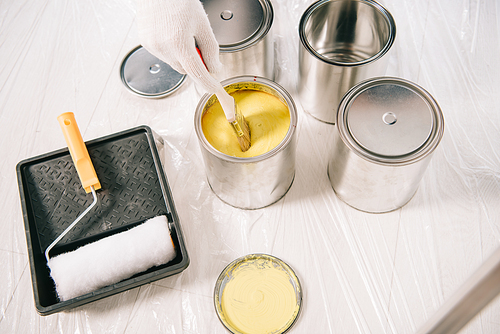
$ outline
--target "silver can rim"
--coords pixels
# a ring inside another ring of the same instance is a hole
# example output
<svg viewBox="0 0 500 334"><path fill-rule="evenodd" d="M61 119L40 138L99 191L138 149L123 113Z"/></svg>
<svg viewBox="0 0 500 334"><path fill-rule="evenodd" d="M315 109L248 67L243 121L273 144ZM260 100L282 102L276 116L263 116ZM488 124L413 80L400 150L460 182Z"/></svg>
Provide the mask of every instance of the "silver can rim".
<svg viewBox="0 0 500 334"><path fill-rule="evenodd" d="M388 53L394 43L396 36L396 26L395 21L392 15L384 6L373 0L355 0L364 3L373 7L379 11L384 16L388 23L390 28L389 38L387 42L381 50L373 56L358 62L344 62L336 60L333 60L322 55L315 50L308 41L305 32L305 26L311 16L316 9L330 2L334 2L339 0L319 0L308 7L302 15L299 24L299 39L306 50L314 57L326 63L333 65L347 67L361 66L375 61Z"/></svg>
<svg viewBox="0 0 500 334"><path fill-rule="evenodd" d="M236 77L229 78L221 82L222 86L224 87L239 83L252 82L266 86L277 92L287 105L290 115L290 125L286 134L282 141L275 147L266 153L252 157L236 157L225 154L219 151L212 146L205 137L202 129L201 122L205 105L214 94L207 93L202 96L195 110L194 123L195 131L200 142L204 149L220 159L230 162L241 163L241 162L252 163L263 161L277 154L292 141L297 125L297 113L296 106L290 94L280 85L273 81L263 77L255 76L238 76Z"/></svg>
<svg viewBox="0 0 500 334"><path fill-rule="evenodd" d="M346 93L342 99L337 110L336 121L336 127L341 140L351 151L360 157L370 162L385 165L395 166L400 165L400 166L412 164L423 159L432 154L439 144L444 134L444 117L441 108L437 102L429 92L414 82L404 79L396 77L385 76L367 79L357 84ZM346 112L355 99L359 95L367 89L376 85L388 83L401 85L413 91L425 100L432 111L434 117L434 121L429 138L416 150L405 155L390 157L378 155L366 150L355 141L346 125Z"/></svg>
<svg viewBox="0 0 500 334"><path fill-rule="evenodd" d="M259 0L262 6L264 13L264 19L260 27L254 34L250 36L242 42L235 45L219 45L219 52L224 53L229 53L242 51L249 48L258 43L263 39L264 39L271 29L273 23L274 17L274 12L273 7L270 0Z"/></svg>

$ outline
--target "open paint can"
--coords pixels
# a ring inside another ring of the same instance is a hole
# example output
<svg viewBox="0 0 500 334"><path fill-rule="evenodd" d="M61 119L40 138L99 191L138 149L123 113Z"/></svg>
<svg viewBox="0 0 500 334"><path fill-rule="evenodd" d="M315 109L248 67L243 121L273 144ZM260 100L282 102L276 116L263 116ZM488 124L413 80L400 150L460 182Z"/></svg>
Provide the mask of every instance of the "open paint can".
<svg viewBox="0 0 500 334"><path fill-rule="evenodd" d="M205 94L201 99L195 111L194 125L203 157L208 183L216 195L223 201L235 207L246 209L258 209L272 204L282 198L291 186L295 176L296 134L297 113L295 105L290 95L281 86L270 80L259 77L239 76L221 82L226 91L234 97L239 108L249 124L251 139L251 148L243 153L239 148L236 135L223 113L216 96L212 94Z"/></svg>
<svg viewBox="0 0 500 334"><path fill-rule="evenodd" d="M380 4L371 0L322 0L314 3L303 13L299 25L300 44L299 49L299 65L298 94L304 110L315 118L328 123L334 123L337 108L344 94L357 83L369 78L384 75L388 64L388 53L395 40L396 28L392 15Z"/></svg>
<svg viewBox="0 0 500 334"><path fill-rule="evenodd" d="M375 213L392 211L405 205L415 193L434 151L442 138L444 130L444 120L440 107L431 95L421 87L404 79L388 77L380 77L361 82L351 89L341 101L337 114L333 149L329 157L328 174L332 187L339 198L353 207L363 211Z"/></svg>
<svg viewBox="0 0 500 334"><path fill-rule="evenodd" d="M218 73L218 78L222 80L232 77L244 75L253 75L263 77L274 80L274 43L271 29L274 17L273 7L269 0L247 0L243 1L221 0L201 0L216 38L219 44L220 60L224 66L221 73Z"/></svg>

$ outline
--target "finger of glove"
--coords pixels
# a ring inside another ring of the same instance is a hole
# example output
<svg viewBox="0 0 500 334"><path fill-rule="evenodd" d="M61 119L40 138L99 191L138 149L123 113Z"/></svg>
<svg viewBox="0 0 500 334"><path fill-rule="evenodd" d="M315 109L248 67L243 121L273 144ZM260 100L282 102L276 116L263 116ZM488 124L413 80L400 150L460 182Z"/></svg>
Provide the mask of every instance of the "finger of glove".
<svg viewBox="0 0 500 334"><path fill-rule="evenodd" d="M174 59L167 62L165 61L172 69L181 74L187 74L187 73L182 64L178 60Z"/></svg>
<svg viewBox="0 0 500 334"><path fill-rule="evenodd" d="M210 73L220 73L222 69L223 65L220 61L219 46L210 28L210 31L204 31L195 36L197 45L203 57L203 60Z"/></svg>
<svg viewBox="0 0 500 334"><path fill-rule="evenodd" d="M192 79L203 87L207 92L211 93L215 93L218 89L220 85L219 81L214 78L208 71L199 55L194 47L190 50L188 58L187 56L183 63L183 68Z"/></svg>
<svg viewBox="0 0 500 334"><path fill-rule="evenodd" d="M139 30L139 37L143 47L156 57L168 64L175 70L181 73L185 74L186 72L183 66L185 50L191 48L191 44L201 22L208 25L208 29L211 31L206 14L199 0L139 0L137 8L137 22Z"/></svg>
<svg viewBox="0 0 500 334"><path fill-rule="evenodd" d="M222 63L220 62L219 51L219 45L214 34L207 16L205 15L202 20L199 20L196 29L195 37L196 43L201 52L203 56L203 59L210 73L219 73L222 69Z"/></svg>
<svg viewBox="0 0 500 334"><path fill-rule="evenodd" d="M181 74L187 74L187 73L182 64L177 58L171 56L170 54L162 52L155 48L149 48L145 45L143 45L144 48L154 56L160 60L161 61L169 65L172 69Z"/></svg>
<svg viewBox="0 0 500 334"><path fill-rule="evenodd" d="M161 61L169 65L172 69L181 74L186 74L186 72L181 62L177 60L175 56L168 52L164 52L164 48L153 47L149 47L149 45L145 43L144 44L146 45L142 45L146 50Z"/></svg>

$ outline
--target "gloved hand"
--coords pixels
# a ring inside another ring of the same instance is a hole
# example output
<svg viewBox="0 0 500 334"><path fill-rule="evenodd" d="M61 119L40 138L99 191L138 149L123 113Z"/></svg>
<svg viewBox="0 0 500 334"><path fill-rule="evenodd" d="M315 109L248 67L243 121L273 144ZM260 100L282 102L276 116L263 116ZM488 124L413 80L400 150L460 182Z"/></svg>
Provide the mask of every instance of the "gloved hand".
<svg viewBox="0 0 500 334"><path fill-rule="evenodd" d="M137 19L140 39L142 46L152 54L169 65L178 72L189 76L203 87L207 92L215 93L221 84L208 72L215 73L220 71L222 67L219 58L219 47L212 30L207 16L199 0L137 0ZM196 45L200 50L204 60L202 61L196 50Z"/></svg>

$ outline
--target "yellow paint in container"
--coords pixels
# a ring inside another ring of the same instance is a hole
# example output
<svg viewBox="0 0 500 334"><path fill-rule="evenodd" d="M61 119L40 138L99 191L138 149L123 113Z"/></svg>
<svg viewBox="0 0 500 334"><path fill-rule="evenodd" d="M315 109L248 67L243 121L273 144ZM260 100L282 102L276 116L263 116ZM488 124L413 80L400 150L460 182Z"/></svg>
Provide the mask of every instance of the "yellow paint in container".
<svg viewBox="0 0 500 334"><path fill-rule="evenodd" d="M293 271L286 263L275 257L263 254L251 254L235 260L224 269L217 281L215 291L215 304L217 313L224 326L233 333L284 333L294 324L300 311L302 299L302 290L297 277Z"/></svg>
<svg viewBox="0 0 500 334"><path fill-rule="evenodd" d="M249 124L251 139L251 145L249 150L242 152L238 143L237 139L231 126L228 122L222 109L218 102L210 106L204 114L202 118L202 129L205 137L210 144L217 150L225 154L236 157L247 158L261 155L275 148L285 138L290 126L290 113L287 106L277 97L266 92L246 89L236 91L231 93L240 110Z"/></svg>

